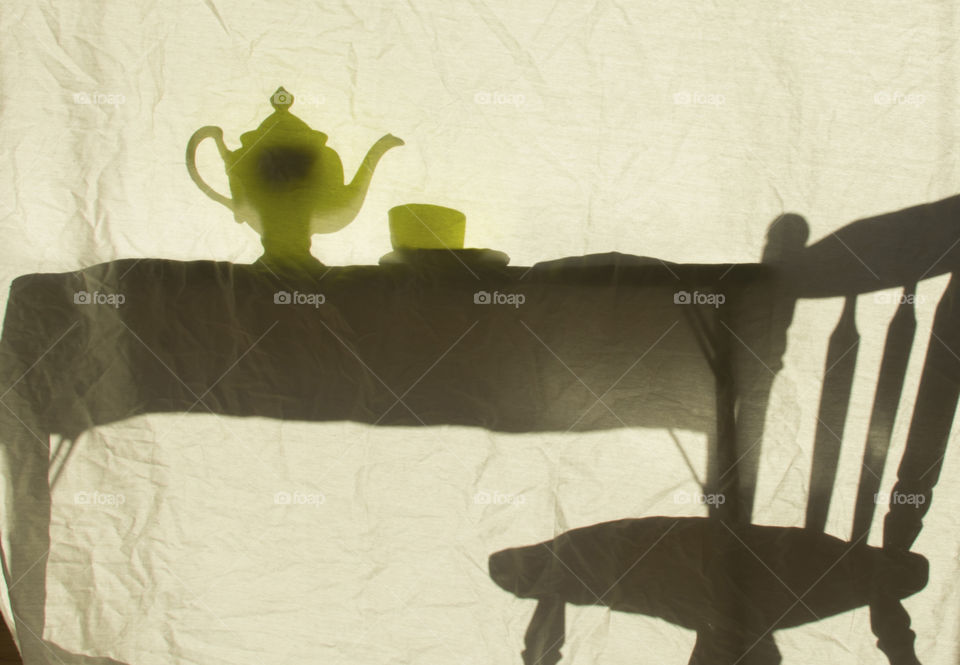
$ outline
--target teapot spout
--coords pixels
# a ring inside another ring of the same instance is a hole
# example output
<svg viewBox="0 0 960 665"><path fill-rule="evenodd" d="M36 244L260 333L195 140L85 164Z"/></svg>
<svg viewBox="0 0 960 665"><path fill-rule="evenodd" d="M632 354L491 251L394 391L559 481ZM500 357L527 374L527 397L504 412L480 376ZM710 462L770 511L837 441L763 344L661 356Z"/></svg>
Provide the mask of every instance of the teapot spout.
<svg viewBox="0 0 960 665"><path fill-rule="evenodd" d="M389 149L404 145L404 140L390 134L387 134L381 138L370 148L353 179L347 186L348 198L353 205L354 210L358 213L366 194L375 168L382 157Z"/></svg>
<svg viewBox="0 0 960 665"><path fill-rule="evenodd" d="M391 148L404 145L404 141L392 135L388 134L377 141L369 150L350 184L341 184L325 191L324 200L314 212L309 233L331 233L342 229L353 221L362 207L374 170L384 153ZM330 156L330 172L337 171L342 174L342 167L338 158L332 150L326 149Z"/></svg>

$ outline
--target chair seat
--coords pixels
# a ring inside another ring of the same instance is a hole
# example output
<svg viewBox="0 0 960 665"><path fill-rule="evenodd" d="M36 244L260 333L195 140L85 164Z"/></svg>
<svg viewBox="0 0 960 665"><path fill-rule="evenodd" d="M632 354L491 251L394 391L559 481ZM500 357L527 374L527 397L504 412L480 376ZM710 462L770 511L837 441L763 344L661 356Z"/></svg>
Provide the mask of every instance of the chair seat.
<svg viewBox="0 0 960 665"><path fill-rule="evenodd" d="M700 632L765 630L792 627L871 604L880 599L902 599L924 588L928 575L928 561L919 554L853 544L826 534L802 528L730 524L709 518L651 517L614 521L569 531L552 540L526 547L503 550L490 557L490 576L501 587L522 598L552 598L579 605L604 605L614 610L654 616Z"/></svg>

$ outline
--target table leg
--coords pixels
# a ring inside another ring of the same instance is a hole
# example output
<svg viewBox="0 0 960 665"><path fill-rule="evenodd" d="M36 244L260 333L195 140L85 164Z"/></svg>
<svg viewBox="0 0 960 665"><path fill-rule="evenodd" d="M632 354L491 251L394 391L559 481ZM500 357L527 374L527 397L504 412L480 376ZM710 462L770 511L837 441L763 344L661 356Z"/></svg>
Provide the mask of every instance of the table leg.
<svg viewBox="0 0 960 665"><path fill-rule="evenodd" d="M123 665L115 660L72 653L44 639L47 561L51 545L50 537L51 497L49 482L49 432L41 426L29 401L16 385L0 399L0 478L5 484L0 499L0 507L6 527L2 534L2 568L14 621L12 626L24 665ZM10 386L17 377L4 385Z"/></svg>

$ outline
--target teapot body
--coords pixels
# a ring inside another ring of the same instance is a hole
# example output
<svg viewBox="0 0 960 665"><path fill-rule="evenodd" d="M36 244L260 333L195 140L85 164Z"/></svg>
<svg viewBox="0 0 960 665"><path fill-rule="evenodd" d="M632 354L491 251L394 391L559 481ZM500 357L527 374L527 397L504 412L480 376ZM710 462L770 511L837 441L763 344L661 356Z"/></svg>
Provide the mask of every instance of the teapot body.
<svg viewBox="0 0 960 665"><path fill-rule="evenodd" d="M320 141L305 142L292 137L285 140L281 139L266 145L257 144L234 151L226 157L225 162L236 222L248 224L261 235L273 224L288 224L309 229L314 233L333 232L343 227L338 224L326 224L333 203L343 198L344 174L342 163L337 153Z"/></svg>

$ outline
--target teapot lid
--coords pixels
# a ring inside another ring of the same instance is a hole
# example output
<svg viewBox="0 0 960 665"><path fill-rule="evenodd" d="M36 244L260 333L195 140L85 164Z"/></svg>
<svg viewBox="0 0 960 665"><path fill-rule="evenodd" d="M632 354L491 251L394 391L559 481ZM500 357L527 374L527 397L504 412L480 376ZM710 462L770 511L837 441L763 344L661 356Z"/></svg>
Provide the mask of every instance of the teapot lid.
<svg viewBox="0 0 960 665"><path fill-rule="evenodd" d="M241 135L241 142L244 148L250 147L262 141L269 135L288 139L295 137L301 140L325 142L328 135L311 128L302 120L289 111L294 101L294 96L281 86L273 94L269 100L275 111L264 120L256 130L250 131Z"/></svg>

